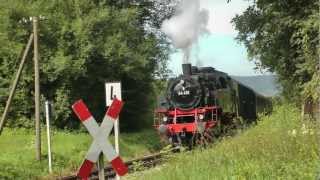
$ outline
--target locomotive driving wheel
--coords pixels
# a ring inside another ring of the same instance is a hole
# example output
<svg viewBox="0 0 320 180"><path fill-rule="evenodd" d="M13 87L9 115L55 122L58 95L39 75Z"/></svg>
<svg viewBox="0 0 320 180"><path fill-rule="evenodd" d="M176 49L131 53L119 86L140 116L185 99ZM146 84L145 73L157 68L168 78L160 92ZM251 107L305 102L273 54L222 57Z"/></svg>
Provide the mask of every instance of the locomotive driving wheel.
<svg viewBox="0 0 320 180"><path fill-rule="evenodd" d="M192 143L192 146L203 148L209 147L208 146L209 144L213 142L214 138L214 136L211 130L210 129L206 129L202 132L198 132L194 133L191 143Z"/></svg>

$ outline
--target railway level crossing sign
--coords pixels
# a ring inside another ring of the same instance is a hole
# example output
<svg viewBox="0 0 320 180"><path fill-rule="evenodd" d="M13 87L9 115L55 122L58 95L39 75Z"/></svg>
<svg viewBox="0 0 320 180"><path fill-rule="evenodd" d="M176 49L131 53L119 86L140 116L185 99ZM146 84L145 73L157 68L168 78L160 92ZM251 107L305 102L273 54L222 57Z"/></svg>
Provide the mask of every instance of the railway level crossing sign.
<svg viewBox="0 0 320 180"><path fill-rule="evenodd" d="M72 106L73 111L74 111L80 120L84 125L87 129L94 140L90 147L85 159L80 168L78 172L78 176L83 179L87 179L89 176L94 165L98 160L101 150L106 157L110 161L113 168L117 174L121 176L125 175L128 171L127 167L122 160L110 143L107 138L112 130L114 123L117 119L122 108L123 102L115 98L114 98L104 117L100 127L93 117L85 104L82 100L75 102Z"/></svg>
<svg viewBox="0 0 320 180"><path fill-rule="evenodd" d="M121 83L119 82L109 82L105 84L106 92L106 105L109 106L110 106L114 98L116 98L120 100L122 100L121 91Z"/></svg>

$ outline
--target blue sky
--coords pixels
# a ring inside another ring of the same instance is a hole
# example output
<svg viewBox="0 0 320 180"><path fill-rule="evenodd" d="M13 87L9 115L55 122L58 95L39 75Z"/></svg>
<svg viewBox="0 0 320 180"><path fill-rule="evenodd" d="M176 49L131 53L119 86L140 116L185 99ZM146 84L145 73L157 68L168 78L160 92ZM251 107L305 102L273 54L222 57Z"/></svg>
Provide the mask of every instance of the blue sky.
<svg viewBox="0 0 320 180"><path fill-rule="evenodd" d="M225 0L200 0L201 7L207 9L209 12L210 17L208 27L210 34L204 36L200 38L197 45L193 46L191 58L192 65L211 66L218 70L226 72L231 75L247 76L248 75L262 75L254 69L255 66L253 62L248 61L247 54L245 47L234 39L237 33L230 22L235 15L244 11L250 4L244 0L234 0L227 4ZM181 74L182 52L178 50L170 55L169 67L173 72L175 74Z"/></svg>

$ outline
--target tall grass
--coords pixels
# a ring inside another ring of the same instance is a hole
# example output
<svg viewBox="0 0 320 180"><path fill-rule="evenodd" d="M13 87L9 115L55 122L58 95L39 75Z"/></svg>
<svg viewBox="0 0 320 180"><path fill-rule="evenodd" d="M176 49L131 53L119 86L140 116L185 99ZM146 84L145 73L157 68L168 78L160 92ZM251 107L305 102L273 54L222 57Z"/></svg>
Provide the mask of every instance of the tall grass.
<svg viewBox="0 0 320 180"><path fill-rule="evenodd" d="M167 163L161 166L148 171L132 175L127 179L166 180L200 180L223 179L316 179L319 172L319 142L317 138L320 134L317 130L317 125L315 121L301 120L299 111L295 107L288 105L275 107L275 112L270 116L261 117L256 126L250 128L244 132L234 137L225 138L208 149L204 150L197 150L180 154L174 157Z"/></svg>
<svg viewBox="0 0 320 180"><path fill-rule="evenodd" d="M87 152L92 142L92 139L88 133L82 133L62 131L54 131L52 137L53 169L54 173L50 176L48 176L48 165L46 143L46 136L44 131L42 135L42 161L38 163L35 159L34 131L19 129L4 129L3 133L0 137L0 179L31 179L40 178L44 176L48 178L62 175L71 174L77 171ZM146 130L139 133L122 133L120 137L120 151L121 155L124 160L130 159L157 151L160 148L158 136L154 130ZM110 141L113 142L113 137L110 137Z"/></svg>

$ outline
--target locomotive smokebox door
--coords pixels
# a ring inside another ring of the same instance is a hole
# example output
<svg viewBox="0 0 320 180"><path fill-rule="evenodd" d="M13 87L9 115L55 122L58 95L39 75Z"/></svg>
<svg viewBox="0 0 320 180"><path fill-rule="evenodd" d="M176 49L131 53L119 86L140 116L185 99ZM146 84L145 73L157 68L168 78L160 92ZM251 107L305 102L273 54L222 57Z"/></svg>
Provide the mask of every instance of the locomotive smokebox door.
<svg viewBox="0 0 320 180"><path fill-rule="evenodd" d="M202 89L198 81L190 77L184 77L182 76L171 81L171 82L168 87L167 93L167 97L168 101L173 107L182 109L183 110L188 110L193 108L199 105L200 102L202 97Z"/></svg>

